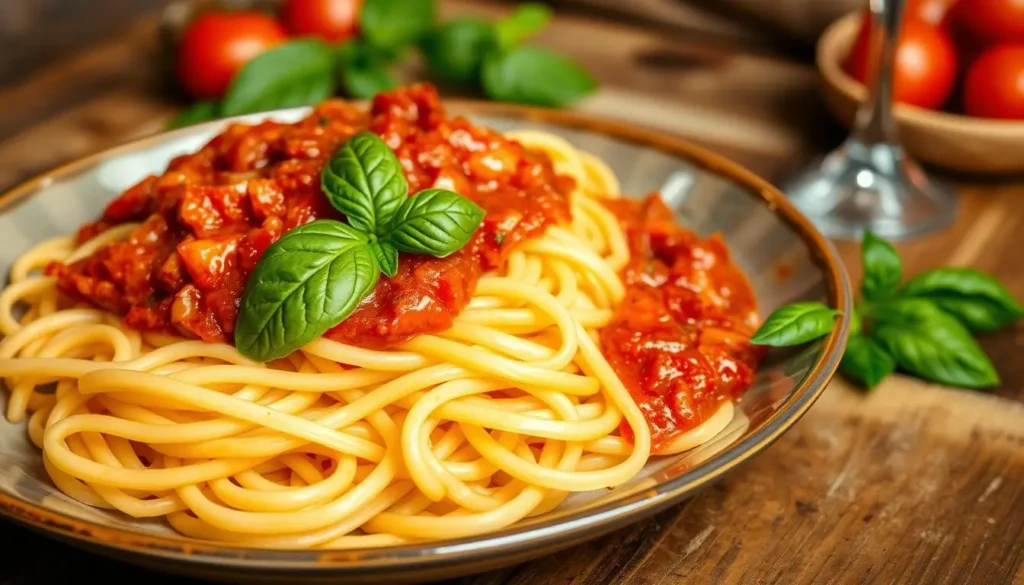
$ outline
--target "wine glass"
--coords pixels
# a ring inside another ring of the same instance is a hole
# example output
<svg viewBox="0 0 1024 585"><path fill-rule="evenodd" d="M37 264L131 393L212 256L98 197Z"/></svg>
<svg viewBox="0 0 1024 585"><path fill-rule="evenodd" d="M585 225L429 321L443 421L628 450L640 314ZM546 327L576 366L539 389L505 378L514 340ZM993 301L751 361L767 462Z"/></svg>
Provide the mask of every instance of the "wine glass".
<svg viewBox="0 0 1024 585"><path fill-rule="evenodd" d="M949 224L955 215L956 203L951 187L927 176L918 164L907 156L896 140L892 116L893 72L897 41L905 0L869 0L871 24L870 62L874 64L868 78L868 96L858 109L852 132L840 147L780 181L780 188L803 213L811 219L822 233L833 238L858 239L866 228L886 239L899 239L929 233Z"/></svg>

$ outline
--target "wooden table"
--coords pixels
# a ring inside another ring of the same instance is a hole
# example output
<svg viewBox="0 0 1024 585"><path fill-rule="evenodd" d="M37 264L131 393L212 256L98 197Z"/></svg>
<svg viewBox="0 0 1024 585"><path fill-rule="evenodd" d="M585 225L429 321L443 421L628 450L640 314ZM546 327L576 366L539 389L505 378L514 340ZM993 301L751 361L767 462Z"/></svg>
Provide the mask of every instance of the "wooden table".
<svg viewBox="0 0 1024 585"><path fill-rule="evenodd" d="M1020 326L982 339L1005 384L991 394L947 389L896 376L867 396L837 380L799 423L766 452L710 490L654 518L594 542L525 565L459 580L466 585L753 583L1024 583L1024 328ZM845 133L825 113L818 97L813 66L759 42L747 45L705 30L686 32L596 16L579 9L565 9L539 40L577 57L603 79L603 89L579 108L670 130L725 154L771 178L783 168L837 144ZM124 8L95 13L130 15L121 30L89 39L62 59L40 59L29 74L0 62L0 189L69 159L159 130L175 107L155 72L156 1L103 0L100 4ZM1024 297L1024 256L1015 240L1024 230L1024 183L959 183L961 209L955 224L946 231L898 246L911 273L945 263L974 266L997 274L1018 297ZM179 581L87 554L0 521L0 583L18 585L61 583L85 575L107 581L114 577L154 585ZM446 1L446 12L502 13L508 6L490 2ZM856 245L840 244L854 278L860 276Z"/></svg>

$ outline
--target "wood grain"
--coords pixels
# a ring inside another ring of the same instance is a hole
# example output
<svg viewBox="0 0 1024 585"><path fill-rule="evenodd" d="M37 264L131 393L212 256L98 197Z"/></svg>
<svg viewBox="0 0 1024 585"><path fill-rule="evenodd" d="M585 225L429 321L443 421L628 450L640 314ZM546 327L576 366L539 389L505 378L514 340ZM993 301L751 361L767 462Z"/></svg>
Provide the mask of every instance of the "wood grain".
<svg viewBox="0 0 1024 585"><path fill-rule="evenodd" d="M684 583L798 584L807 583L921 583L997 585L1024 582L1024 362L1024 329L1018 327L981 339L1005 383L992 393L957 391L895 376L867 396L836 380L811 411L770 449L714 487L651 520L533 563L454 581L447 585L680 585ZM679 34L575 8L560 15L538 41L575 56L600 76L602 91L580 105L582 109L674 132L736 159L770 178L839 142L844 131L824 112L813 67L777 52L751 49L714 27L701 36ZM42 67L16 84L0 85L0 111L18 113L0 117L0 189L68 160L158 130L176 107L155 70L157 15L149 12L115 34ZM1024 183L958 184L960 213L949 230L898 245L909 275L942 264L973 266L997 274L1018 297L1024 297L1024 262L1014 240L1024 229ZM65 583L82 575L162 585L181 581L88 554L0 521L0 583L15 585ZM444 13L503 14L508 3L461 0L445 2ZM852 277L860 278L857 245L838 244ZM99 0L95 4L118 5L128 0Z"/></svg>

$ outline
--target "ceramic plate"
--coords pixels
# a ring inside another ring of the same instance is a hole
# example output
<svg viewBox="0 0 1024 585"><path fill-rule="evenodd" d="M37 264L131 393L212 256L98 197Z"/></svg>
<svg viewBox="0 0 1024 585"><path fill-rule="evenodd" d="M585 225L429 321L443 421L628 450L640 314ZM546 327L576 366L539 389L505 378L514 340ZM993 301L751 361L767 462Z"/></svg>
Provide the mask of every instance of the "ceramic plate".
<svg viewBox="0 0 1024 585"><path fill-rule="evenodd" d="M799 349L770 353L751 390L740 400L735 421L712 441L683 455L653 459L637 477L617 489L575 494L557 509L495 533L464 539L397 547L354 551L250 549L187 539L171 531L164 522L135 520L119 513L92 509L65 496L51 484L23 426L0 422L0 512L24 524L102 553L164 570L221 580L356 583L423 581L486 570L527 560L598 536L652 514L697 492L764 449L796 422L820 395L839 363L848 326L845 316L828 339ZM657 189L677 214L679 222L701 234L721 233L755 288L763 315L780 305L797 300L819 300L850 314L849 282L832 246L768 183L720 157L669 136L579 114L454 101L450 110L469 115L474 122L503 130L530 128L556 133L607 161L621 181L623 192L639 197ZM223 120L155 136L71 163L18 187L0 199L0 267L6 275L14 259L42 239L74 232L81 224L96 217L111 198L147 174L161 172L173 156L195 150L224 126ZM267 116L290 122L305 114L305 108L245 117L250 122Z"/></svg>

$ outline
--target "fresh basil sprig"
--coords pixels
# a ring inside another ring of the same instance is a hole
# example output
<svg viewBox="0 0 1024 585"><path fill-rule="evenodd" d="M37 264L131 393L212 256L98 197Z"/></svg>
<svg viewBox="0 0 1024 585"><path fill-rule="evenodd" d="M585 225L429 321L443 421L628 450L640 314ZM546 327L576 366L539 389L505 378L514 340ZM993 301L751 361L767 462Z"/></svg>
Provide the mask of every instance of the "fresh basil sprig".
<svg viewBox="0 0 1024 585"><path fill-rule="evenodd" d="M400 252L445 257L467 245L482 221L485 211L471 201L453 192L430 188L408 198L408 185L397 157L379 136L364 131L350 138L338 149L321 173L321 188L333 206L346 215L348 223L323 218L290 230L265 250L250 275L241 300L235 331L235 347L245 356L261 362L283 357L309 343L348 317L373 290L382 272L389 277L397 274Z"/></svg>
<svg viewBox="0 0 1024 585"><path fill-rule="evenodd" d="M839 368L844 375L865 388L874 388L887 376L897 370L934 382L965 388L990 388L1000 383L997 371L970 333L998 330L1024 315L1024 308L1003 285L992 277L974 269L945 267L923 272L902 285L902 262L892 245L867 231L862 242L863 279L860 286L864 299L857 302L850 336ZM799 345L831 333L837 312L821 303L802 301L779 308L770 315L751 339L752 344L772 346Z"/></svg>

